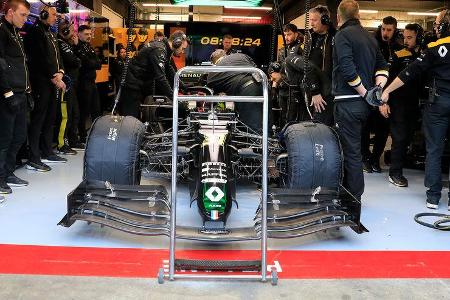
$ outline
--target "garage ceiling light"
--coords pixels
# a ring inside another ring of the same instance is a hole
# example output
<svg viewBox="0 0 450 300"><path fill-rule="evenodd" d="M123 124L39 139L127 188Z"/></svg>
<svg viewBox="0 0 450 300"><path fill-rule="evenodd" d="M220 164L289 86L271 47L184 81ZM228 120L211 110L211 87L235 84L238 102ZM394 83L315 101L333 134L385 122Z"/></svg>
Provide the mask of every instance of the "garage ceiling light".
<svg viewBox="0 0 450 300"><path fill-rule="evenodd" d="M207 0L172 0L170 1L176 5L182 5L207 6L226 6L230 8L233 7L260 7L262 3L262 0L241 0L229 1Z"/></svg>
<svg viewBox="0 0 450 300"><path fill-rule="evenodd" d="M222 19L249 19L260 20L261 18L262 17L254 16L222 16Z"/></svg>
<svg viewBox="0 0 450 300"><path fill-rule="evenodd" d="M370 14L374 14L380 12L377 10L368 10L360 9L359 12L362 13Z"/></svg>
<svg viewBox="0 0 450 300"><path fill-rule="evenodd" d="M142 5L145 7L164 7L181 8L187 8L190 6L186 5L182 5L168 4L163 4L147 3L143 3Z"/></svg>
<svg viewBox="0 0 450 300"><path fill-rule="evenodd" d="M227 6L224 6L225 8L230 9L235 9L252 10L261 10L268 11L272 10L272 7L265 6L257 7L236 7L225 5Z"/></svg>
<svg viewBox="0 0 450 300"><path fill-rule="evenodd" d="M438 12L434 13L436 12L407 12L408 15L423 16L438 16L439 14Z"/></svg>

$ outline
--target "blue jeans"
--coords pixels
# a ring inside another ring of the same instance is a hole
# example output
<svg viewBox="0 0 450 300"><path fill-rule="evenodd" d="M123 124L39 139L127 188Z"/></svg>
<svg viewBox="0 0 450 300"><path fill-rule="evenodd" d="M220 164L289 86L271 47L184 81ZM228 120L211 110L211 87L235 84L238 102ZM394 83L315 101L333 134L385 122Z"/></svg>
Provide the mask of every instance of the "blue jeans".
<svg viewBox="0 0 450 300"><path fill-rule="evenodd" d="M429 200L440 200L442 187L442 171L441 167L442 157L445 146L450 117L450 95L448 96L443 96L435 97L435 103L426 105L423 118L423 129L425 137L426 145L425 180L425 185L428 189L426 193Z"/></svg>

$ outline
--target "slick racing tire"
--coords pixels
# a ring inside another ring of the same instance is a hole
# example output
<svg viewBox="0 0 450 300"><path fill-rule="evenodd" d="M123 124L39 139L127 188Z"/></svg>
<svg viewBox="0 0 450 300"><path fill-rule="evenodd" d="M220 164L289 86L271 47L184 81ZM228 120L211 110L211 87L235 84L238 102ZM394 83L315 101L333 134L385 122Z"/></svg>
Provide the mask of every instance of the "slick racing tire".
<svg viewBox="0 0 450 300"><path fill-rule="evenodd" d="M330 188L338 188L342 182L343 172L343 156L339 140L336 133L329 127L320 123L308 122L303 122L291 125L285 130L284 139L288 154L288 164L287 187L294 189L314 189L320 186Z"/></svg>
<svg viewBox="0 0 450 300"><path fill-rule="evenodd" d="M129 116L103 116L95 120L88 137L85 151L83 180L93 180L108 181L113 184L134 185L139 185L141 175L139 154L141 142L145 131L145 126L136 118Z"/></svg>

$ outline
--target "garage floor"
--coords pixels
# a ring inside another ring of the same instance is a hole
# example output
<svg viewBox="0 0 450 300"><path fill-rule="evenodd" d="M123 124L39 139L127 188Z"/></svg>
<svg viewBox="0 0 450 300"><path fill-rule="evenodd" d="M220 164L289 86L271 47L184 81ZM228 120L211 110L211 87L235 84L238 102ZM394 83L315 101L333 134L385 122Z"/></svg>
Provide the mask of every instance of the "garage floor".
<svg viewBox="0 0 450 300"><path fill-rule="evenodd" d="M66 212L66 195L81 181L82 153L70 158L67 164L52 165L53 171L39 174L22 168L15 174L30 181L30 187L15 189L0 206L0 274L7 274L0 277L0 299L138 299L146 298L157 299L167 294L174 298L180 295L204 299L225 291L224 299L258 298L269 297L275 299L323 298L356 299L381 298L401 299L446 298L450 289L450 264L450 236L448 232L437 231L417 225L413 219L414 214L426 211L422 171L406 170L410 188L397 188L387 183L387 173L366 175L366 191L363 197L362 222L369 229L369 233L358 235L348 228L333 230L298 239L269 241L268 263L279 267L281 280L278 287L257 283L255 287L252 283L196 282L170 282L158 287L153 277L167 258L168 238L134 236L103 227L78 222L68 229L56 225ZM254 255L259 246L257 242L212 245L181 240L176 246L187 255L223 255L238 258ZM229 222L230 227L250 225L258 200L258 193L249 185L238 190L239 209L232 212ZM178 205L178 224L197 225L198 221L196 208L189 209L185 188L181 188ZM440 213L448 213L446 191L439 209Z"/></svg>

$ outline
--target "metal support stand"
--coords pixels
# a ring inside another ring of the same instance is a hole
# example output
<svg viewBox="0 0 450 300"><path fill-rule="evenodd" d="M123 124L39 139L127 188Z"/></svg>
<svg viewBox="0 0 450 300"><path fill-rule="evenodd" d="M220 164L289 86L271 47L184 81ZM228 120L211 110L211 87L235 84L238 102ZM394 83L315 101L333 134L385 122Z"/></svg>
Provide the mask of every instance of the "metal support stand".
<svg viewBox="0 0 450 300"><path fill-rule="evenodd" d="M173 131L171 187L171 205L170 230L169 274L165 274L160 271L158 275L158 282L162 283L165 276L172 281L177 278L216 279L255 280L266 282L269 276L273 285L277 280L276 270L271 270L271 275L267 276L267 194L268 176L267 172L268 168L268 109L269 105L268 80L264 72L259 69L251 67L185 67L177 71L174 80L173 113ZM261 250L260 275L210 275L206 274L198 275L176 274L175 270L176 256L176 219L177 197L177 172L178 128L178 103L187 101L218 102L251 102L262 103L263 107L262 169L262 175L261 230ZM178 96L180 79L180 75L187 72L226 72L249 73L257 73L262 79L263 96Z"/></svg>

